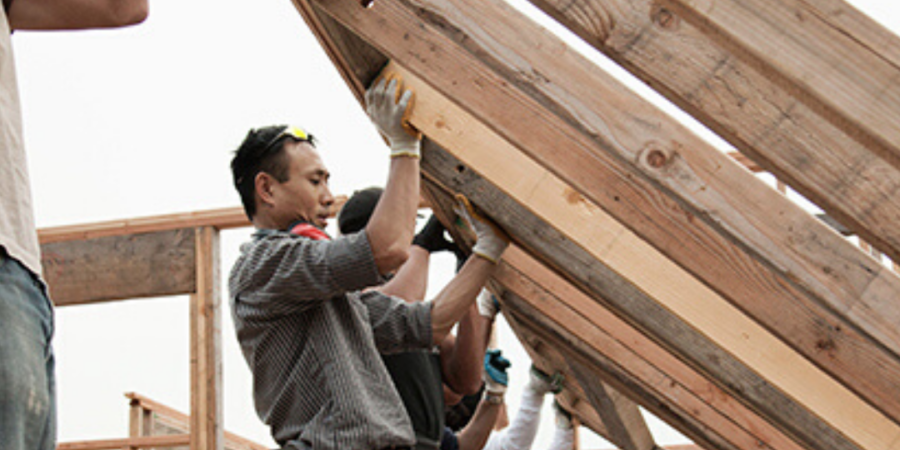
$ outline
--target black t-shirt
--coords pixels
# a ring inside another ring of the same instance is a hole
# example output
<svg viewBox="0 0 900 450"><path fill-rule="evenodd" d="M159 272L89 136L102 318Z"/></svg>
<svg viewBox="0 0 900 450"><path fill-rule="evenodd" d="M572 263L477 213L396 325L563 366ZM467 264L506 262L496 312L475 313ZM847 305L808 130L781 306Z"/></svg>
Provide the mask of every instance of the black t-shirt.
<svg viewBox="0 0 900 450"><path fill-rule="evenodd" d="M439 447L444 427L444 407L440 355L429 351L422 350L381 356L409 415L417 438L416 450L434 450Z"/></svg>

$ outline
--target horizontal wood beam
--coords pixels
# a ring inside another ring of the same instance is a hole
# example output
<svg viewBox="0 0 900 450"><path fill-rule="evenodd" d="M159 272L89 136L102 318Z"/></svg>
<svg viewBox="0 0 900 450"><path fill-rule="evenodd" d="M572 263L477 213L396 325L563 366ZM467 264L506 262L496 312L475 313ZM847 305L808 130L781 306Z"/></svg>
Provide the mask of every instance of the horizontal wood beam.
<svg viewBox="0 0 900 450"><path fill-rule="evenodd" d="M163 448L185 446L189 444L190 440L190 434L178 434L180 435L150 436L134 437L118 439L65 442L57 445L57 450L112 450L154 448Z"/></svg>
<svg viewBox="0 0 900 450"><path fill-rule="evenodd" d="M695 117L776 176L892 258L900 260L900 171L900 81L900 38L841 0L772 2L768 0L737 1L575 0L531 0L531 2Z"/></svg>
<svg viewBox="0 0 900 450"><path fill-rule="evenodd" d="M591 205L621 223L676 264L694 274L717 294L752 316L789 345L895 420L900 417L900 359L900 331L895 325L899 311L889 305L900 293L900 279L805 212L648 104L622 89L620 84L509 7L495 1L474 2L462 0L406 2L386 2L366 11L354 3L317 1L312 2L407 66L409 79L429 80L441 101L425 115L421 106L430 104L419 91L413 123L444 146L502 169L511 155L498 156L497 146L532 157L545 171L561 178L570 189L560 197L574 205ZM491 174L490 180L509 179L523 189L521 204L531 207L532 197L549 194L534 184L545 181L506 170L506 174ZM494 137L472 136L476 124L488 124ZM459 111L457 104L465 104L465 119L445 113L448 104Z"/></svg>
<svg viewBox="0 0 900 450"><path fill-rule="evenodd" d="M120 300L194 293L196 289L195 266L196 262L194 245L195 229L187 228L130 235L115 235L81 240L46 243L41 246L44 277L49 287L50 297L57 306L63 306Z"/></svg>

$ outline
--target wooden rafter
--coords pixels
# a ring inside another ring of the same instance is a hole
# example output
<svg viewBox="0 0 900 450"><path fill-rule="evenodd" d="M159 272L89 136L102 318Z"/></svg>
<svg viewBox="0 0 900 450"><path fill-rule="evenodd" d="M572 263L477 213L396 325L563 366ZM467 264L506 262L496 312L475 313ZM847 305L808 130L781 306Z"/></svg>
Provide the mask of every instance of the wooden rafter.
<svg viewBox="0 0 900 450"><path fill-rule="evenodd" d="M470 124L485 123L511 145L572 185L571 201L596 204L761 323L787 343L892 417L900 417L900 397L885 393L900 390L894 380L900 366L896 353L884 348L900 349L900 337L894 324L897 311L888 305L900 290L900 280L788 200L764 186L722 154L711 149L650 106L622 91L617 83L516 12L495 2L385 2L370 10L359 10L353 2L312 2L404 64L412 75L427 78L434 89L471 112L470 123L445 126L441 109L420 124L430 137L468 135Z"/></svg>
<svg viewBox="0 0 900 450"><path fill-rule="evenodd" d="M716 1L714 9L710 1L598 0L530 0L534 4L697 118L747 155L890 256L900 258L900 195L900 134L896 123L900 104L900 59L897 55L900 39L843 1Z"/></svg>

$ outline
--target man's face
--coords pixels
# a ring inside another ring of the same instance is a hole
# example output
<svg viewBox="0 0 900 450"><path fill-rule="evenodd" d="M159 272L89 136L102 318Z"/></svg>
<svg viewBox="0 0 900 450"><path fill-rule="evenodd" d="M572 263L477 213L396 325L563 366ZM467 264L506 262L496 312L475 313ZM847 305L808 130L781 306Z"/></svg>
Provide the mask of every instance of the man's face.
<svg viewBox="0 0 900 450"><path fill-rule="evenodd" d="M272 189L273 209L274 217L282 229L298 221L303 220L325 229L329 215L330 207L334 201L328 185L330 175L315 148L307 142L287 141L285 145L285 150L289 163L288 179L282 183L275 182Z"/></svg>

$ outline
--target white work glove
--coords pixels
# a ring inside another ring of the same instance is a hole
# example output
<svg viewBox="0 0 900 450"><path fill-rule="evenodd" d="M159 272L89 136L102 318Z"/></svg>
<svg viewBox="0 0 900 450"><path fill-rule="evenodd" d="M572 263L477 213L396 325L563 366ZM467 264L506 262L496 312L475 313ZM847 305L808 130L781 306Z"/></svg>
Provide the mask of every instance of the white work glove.
<svg viewBox="0 0 900 450"><path fill-rule="evenodd" d="M491 292L483 288L477 298L476 302L480 315L493 321L496 315L499 311L499 304Z"/></svg>
<svg viewBox="0 0 900 450"><path fill-rule="evenodd" d="M467 198L461 194L456 194L457 204L454 209L456 213L466 222L468 226L476 235L476 243L472 249L473 253L477 254L494 263L498 262L500 257L509 244L509 239L507 235L488 219L476 213Z"/></svg>
<svg viewBox="0 0 900 450"><path fill-rule="evenodd" d="M406 90L401 93L402 80L398 75L387 74L368 89L365 96L367 114L387 141L391 150L391 157L405 156L418 158L420 154L420 142L421 134L408 123L408 117L411 111L414 95L412 90Z"/></svg>

